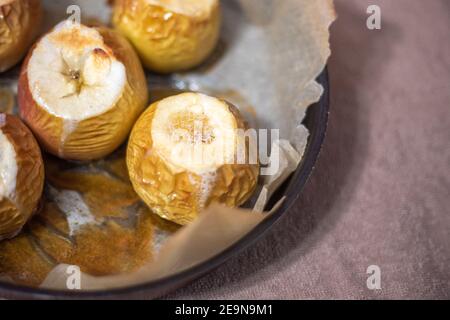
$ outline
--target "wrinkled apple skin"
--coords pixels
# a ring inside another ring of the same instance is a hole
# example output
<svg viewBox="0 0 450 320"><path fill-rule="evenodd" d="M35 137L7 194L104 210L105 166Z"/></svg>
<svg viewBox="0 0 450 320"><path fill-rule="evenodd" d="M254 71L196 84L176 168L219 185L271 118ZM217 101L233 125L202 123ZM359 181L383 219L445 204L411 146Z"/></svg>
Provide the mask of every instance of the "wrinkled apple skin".
<svg viewBox="0 0 450 320"><path fill-rule="evenodd" d="M191 172L174 173L157 152L152 152L153 143L151 134L152 122L159 102L155 102L140 117L132 131L127 150L127 165L131 181L135 190L151 210L163 218L181 225L186 225L195 220L203 209L212 203L220 203L230 207L236 207L245 203L255 191L257 184L259 172L259 165L245 164L226 164L217 169L215 182L211 188L211 192L203 208L198 199L202 198L201 176ZM238 110L233 105L227 104L234 115L239 129L247 129L247 125L243 120Z"/></svg>
<svg viewBox="0 0 450 320"><path fill-rule="evenodd" d="M126 39L116 32L108 28L98 27L97 29L102 36L107 46L111 48L116 58L123 63L126 69L127 81L121 97L111 109L101 115L86 119L77 123L74 130L64 139L64 143L61 143L66 124L64 120L49 113L34 100L30 90L27 72L28 64L35 46L30 51L23 65L19 80L18 91L18 100L20 116L31 129L42 146L46 151L63 159L85 161L100 159L110 154L125 141L134 123L144 109L148 101L148 92L146 78L141 64L137 55L132 47Z"/></svg>
<svg viewBox="0 0 450 320"><path fill-rule="evenodd" d="M208 16L191 17L167 10L162 7L148 4L143 0L115 0L113 10L113 26L132 42L138 52L145 66L150 70L161 73L168 73L190 69L202 63L212 52L216 46L219 38L221 21L220 5L218 1Z"/></svg>
<svg viewBox="0 0 450 320"><path fill-rule="evenodd" d="M0 72L4 72L18 63L24 56L39 32L43 14L43 11L40 0L11 0L0 6Z"/></svg>
<svg viewBox="0 0 450 320"><path fill-rule="evenodd" d="M34 137L28 128L24 125L20 119L14 116L4 114L0 114L0 129L12 144L15 150L18 170L16 180L16 188L14 196L10 199L6 198L0 199L0 241L4 239L8 239L18 234L26 223L37 210L42 195L44 183L44 167L40 149Z"/></svg>

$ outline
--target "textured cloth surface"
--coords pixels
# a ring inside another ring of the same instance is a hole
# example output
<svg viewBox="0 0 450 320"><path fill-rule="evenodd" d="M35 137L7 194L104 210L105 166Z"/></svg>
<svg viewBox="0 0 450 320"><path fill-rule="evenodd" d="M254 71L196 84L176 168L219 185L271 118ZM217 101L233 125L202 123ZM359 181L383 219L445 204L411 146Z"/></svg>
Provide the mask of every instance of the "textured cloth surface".
<svg viewBox="0 0 450 320"><path fill-rule="evenodd" d="M370 0L336 0L336 9L339 16L331 31L332 55L329 65L332 109L327 138L315 171L295 207L260 241L210 274L167 297L185 299L237 299L284 298L297 299L332 298L450 298L450 40L450 1L446 0ZM378 4L382 11L382 30L372 32L366 28L367 8L370 4ZM367 267L376 264L381 268L381 290L372 291L367 288Z"/></svg>

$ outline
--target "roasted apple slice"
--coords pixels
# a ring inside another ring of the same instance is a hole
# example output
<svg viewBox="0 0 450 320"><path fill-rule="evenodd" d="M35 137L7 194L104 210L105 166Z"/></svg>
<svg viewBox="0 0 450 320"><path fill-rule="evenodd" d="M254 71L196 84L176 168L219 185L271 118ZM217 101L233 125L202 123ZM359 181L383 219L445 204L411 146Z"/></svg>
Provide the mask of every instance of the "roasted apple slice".
<svg viewBox="0 0 450 320"><path fill-rule="evenodd" d="M0 0L0 72L5 71L19 62L26 53L39 31L42 18L42 8L40 0Z"/></svg>
<svg viewBox="0 0 450 320"><path fill-rule="evenodd" d="M20 114L22 118L31 129L45 150L63 159L76 160L90 160L102 158L116 149L127 137L134 123L147 104L148 94L145 76L138 57L127 40L114 31L103 27L92 28L66 20L58 25L32 48L23 66L19 81L18 98Z"/></svg>
<svg viewBox="0 0 450 320"><path fill-rule="evenodd" d="M149 207L160 216L179 224L184 225L194 220L203 209L214 201L232 207L239 206L248 200L254 191L257 184L259 168L257 155L250 156L249 143L245 137L247 126L236 108L224 101L198 93L185 93L164 99L151 105L138 121L132 131L127 150L127 164L131 180L135 190Z"/></svg>
<svg viewBox="0 0 450 320"><path fill-rule="evenodd" d="M185 70L196 66L204 61L211 53L217 44L220 32L220 5L218 0L115 0L113 10L113 25L132 42L140 55L146 67L157 72L166 73Z"/></svg>
<svg viewBox="0 0 450 320"><path fill-rule="evenodd" d="M44 182L44 168L40 150L38 145L32 134L26 126L17 117L0 113L0 240L11 238L18 234L28 220L37 209L42 194Z"/></svg>

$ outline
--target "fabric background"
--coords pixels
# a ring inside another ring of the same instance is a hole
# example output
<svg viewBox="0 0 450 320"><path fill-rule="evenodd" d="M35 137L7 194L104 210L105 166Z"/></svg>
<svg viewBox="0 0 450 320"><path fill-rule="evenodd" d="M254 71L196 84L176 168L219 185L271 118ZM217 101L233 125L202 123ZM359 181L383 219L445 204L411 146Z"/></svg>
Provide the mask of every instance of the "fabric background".
<svg viewBox="0 0 450 320"><path fill-rule="evenodd" d="M336 0L336 9L339 16L331 31L332 57L329 63L331 82L331 111L328 135L315 171L295 207L262 240L205 277L166 297L177 299L303 299L326 298L336 299L405 298L450 298L450 40L450 0ZM366 9L371 4L380 5L382 12L382 30L370 32L366 27ZM381 269L381 290L371 291L366 286L368 265L378 265Z"/></svg>

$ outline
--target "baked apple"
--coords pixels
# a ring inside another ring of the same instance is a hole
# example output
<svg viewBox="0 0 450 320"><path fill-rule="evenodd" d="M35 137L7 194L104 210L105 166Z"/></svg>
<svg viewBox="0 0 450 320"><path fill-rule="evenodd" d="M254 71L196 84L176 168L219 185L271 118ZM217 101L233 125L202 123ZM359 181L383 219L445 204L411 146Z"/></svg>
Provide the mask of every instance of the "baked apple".
<svg viewBox="0 0 450 320"><path fill-rule="evenodd" d="M137 55L127 40L114 31L103 27L92 28L68 21L59 24L39 41L30 51L23 65L19 81L18 94L19 111L22 118L31 129L45 150L64 159L80 161L98 159L108 155L124 142L136 120L147 104L148 94L145 75Z"/></svg>
<svg viewBox="0 0 450 320"><path fill-rule="evenodd" d="M130 40L137 50L145 66L151 70L162 73L166 73L185 70L196 66L203 62L213 51L219 39L221 19L220 12L220 4L218 0L115 0L113 10L113 24L115 28Z"/></svg>
<svg viewBox="0 0 450 320"><path fill-rule="evenodd" d="M238 206L247 201L256 188L259 171L258 158L250 156L249 144L244 135L248 127L235 107L224 101L198 93L184 93L161 100L151 105L137 122L132 131L127 150L127 164L131 181L136 192L152 210L163 218L182 225L192 222L205 207L214 202L222 203L230 207Z"/></svg>
<svg viewBox="0 0 450 320"><path fill-rule="evenodd" d="M19 118L13 116L0 113L0 240L7 239L13 237L19 233L22 228L36 210L42 194L44 182L44 168L40 150L38 145L32 134Z"/></svg>
<svg viewBox="0 0 450 320"><path fill-rule="evenodd" d="M0 72L5 71L19 62L26 53L39 31L42 18L42 9L40 0L0 0Z"/></svg>

